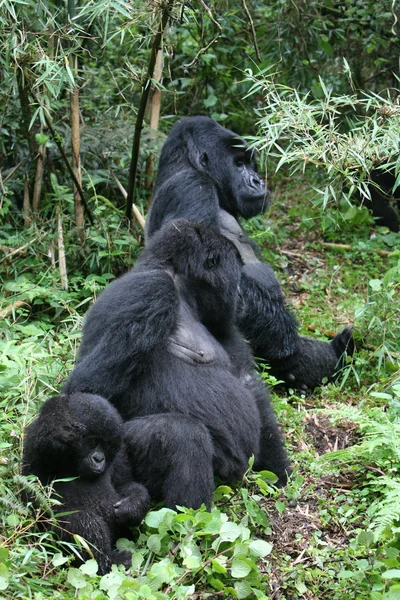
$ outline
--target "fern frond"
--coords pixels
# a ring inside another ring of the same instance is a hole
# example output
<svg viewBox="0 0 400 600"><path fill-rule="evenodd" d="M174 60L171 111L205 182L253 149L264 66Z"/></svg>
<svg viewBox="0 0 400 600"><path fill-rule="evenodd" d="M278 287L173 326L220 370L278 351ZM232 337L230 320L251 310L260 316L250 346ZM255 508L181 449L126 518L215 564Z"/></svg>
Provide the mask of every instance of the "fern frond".
<svg viewBox="0 0 400 600"><path fill-rule="evenodd" d="M34 507L46 513L50 518L54 517L53 507L54 502L36 477L30 476L26 476L17 474L13 478L14 482L19 486L21 491L27 496Z"/></svg>

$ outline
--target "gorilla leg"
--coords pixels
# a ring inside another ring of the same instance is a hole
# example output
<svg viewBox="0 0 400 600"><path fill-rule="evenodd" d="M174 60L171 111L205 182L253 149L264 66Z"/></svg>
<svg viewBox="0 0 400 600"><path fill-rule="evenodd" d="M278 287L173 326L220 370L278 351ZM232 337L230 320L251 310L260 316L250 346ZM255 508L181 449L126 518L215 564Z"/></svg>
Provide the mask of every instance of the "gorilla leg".
<svg viewBox="0 0 400 600"><path fill-rule="evenodd" d="M75 534L79 535L89 542L91 549L99 567L99 573L102 575L109 572L112 564L123 564L128 568L131 564L131 552L117 551L113 549L113 541L111 537L109 524L99 515L95 513L82 510L71 514L65 517L60 517L59 524L59 530L61 534L61 538L67 541L71 542L71 535ZM82 554L85 561L90 557L86 551Z"/></svg>
<svg viewBox="0 0 400 600"><path fill-rule="evenodd" d="M124 425L124 438L132 471L133 479L144 484L154 498L165 498L166 506L174 509L176 505L197 508L203 503L210 509L214 489L213 466L213 443L209 432L203 424L196 420L177 413L163 413L134 419Z"/></svg>

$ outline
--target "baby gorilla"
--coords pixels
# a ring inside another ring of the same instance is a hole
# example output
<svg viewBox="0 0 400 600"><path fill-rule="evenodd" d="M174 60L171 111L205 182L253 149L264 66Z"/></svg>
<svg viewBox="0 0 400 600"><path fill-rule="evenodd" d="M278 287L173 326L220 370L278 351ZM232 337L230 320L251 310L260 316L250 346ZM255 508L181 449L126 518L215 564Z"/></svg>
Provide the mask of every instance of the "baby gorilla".
<svg viewBox="0 0 400 600"><path fill-rule="evenodd" d="M142 485L131 482L129 473L118 472L121 489L116 491L112 478L115 464L123 465L124 461L118 452L123 453L121 449L122 420L115 408L103 397L76 392L68 397L62 394L48 399L42 407L39 415L28 428L25 435L23 459L23 474L36 474L43 485L59 479L79 477L71 481L54 481L55 498L60 497L61 505L55 507L55 513L72 513L60 516L57 531L61 539L71 541L73 534L78 534L89 542L102 574L109 571L113 563L122 563L129 567L131 563L131 554L113 549L115 541L124 534L128 526L139 524L149 507L149 494Z"/></svg>
<svg viewBox="0 0 400 600"><path fill-rule="evenodd" d="M232 243L215 231L203 225L180 220L167 224L154 236L133 270L110 284L102 293L87 315L77 364L65 387L67 393L82 391L101 394L114 404L127 422L123 425L133 479L143 483L153 497L163 499L170 508L179 505L197 508L203 503L211 507L215 475L228 482L240 479L246 471L250 456L255 455L255 468L274 471L283 486L290 469L278 426L265 387L255 377L250 349L236 326L235 315L242 264L239 253Z"/></svg>

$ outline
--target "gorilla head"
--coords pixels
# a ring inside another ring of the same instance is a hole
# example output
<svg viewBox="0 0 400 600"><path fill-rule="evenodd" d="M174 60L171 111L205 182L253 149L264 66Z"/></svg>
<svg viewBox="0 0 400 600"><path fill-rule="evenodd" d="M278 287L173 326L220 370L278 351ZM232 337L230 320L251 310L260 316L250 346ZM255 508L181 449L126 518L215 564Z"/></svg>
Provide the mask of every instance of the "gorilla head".
<svg viewBox="0 0 400 600"><path fill-rule="evenodd" d="M129 470L125 466L125 453L122 444L122 419L115 407L101 396L77 392L72 394L62 394L49 398L43 405L38 416L28 427L25 435L22 471L24 475L35 474L44 486L54 480L52 496L57 501L52 508L59 518L54 525L56 535L65 541L72 542L76 533L92 546L92 552L98 563L100 575L110 571L112 563L131 566L131 552L115 550L114 545L118 537L129 535L129 526L138 524L149 508L149 494L143 486L132 481ZM114 484L114 473L121 483L118 487ZM84 550L82 556L86 560L89 556ZM36 505L35 498L27 497Z"/></svg>
<svg viewBox="0 0 400 600"><path fill-rule="evenodd" d="M28 428L24 447L24 462L29 465L29 472L36 473L44 485L54 478L74 477L79 476L86 479L93 479L103 474L106 468L113 460L120 446L121 438L122 419L114 407L102 397L86 394L73 394L69 397L62 394L48 399L41 408L40 415Z"/></svg>
<svg viewBox="0 0 400 600"><path fill-rule="evenodd" d="M191 223L183 219L179 219L169 224L153 236L139 261L136 270L140 270L144 264L147 271L154 263L154 268L164 267L171 275L180 289L180 293L188 297L195 298L198 313L204 323L215 322L235 313L242 263L239 252L231 242L223 237L218 232L199 223Z"/></svg>
<svg viewBox="0 0 400 600"><path fill-rule="evenodd" d="M233 132L223 127L209 117L193 117L183 119L176 124L164 144L160 159L160 164L157 180L157 187L170 178L172 173L182 173L187 170L187 176L190 172L207 174L215 186L220 206L235 217L239 215L247 219L266 210L269 202L269 192L264 183L263 179L257 174L253 152L246 148L246 143Z"/></svg>

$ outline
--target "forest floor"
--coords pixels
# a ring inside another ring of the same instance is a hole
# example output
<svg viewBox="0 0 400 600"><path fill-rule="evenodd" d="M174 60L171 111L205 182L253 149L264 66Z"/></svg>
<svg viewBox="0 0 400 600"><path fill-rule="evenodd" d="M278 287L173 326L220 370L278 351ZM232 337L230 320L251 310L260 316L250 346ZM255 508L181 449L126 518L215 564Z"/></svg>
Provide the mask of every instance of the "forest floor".
<svg viewBox="0 0 400 600"><path fill-rule="evenodd" d="M27 231L12 226L0 231L0 243L17 250L12 261L4 257L4 306L7 312L0 321L0 384L4 390L0 402L4 417L0 425L0 518L0 599L77 598L99 600L252 598L282 600L400 600L400 565L398 541L400 514L400 488L396 488L400 464L399 365L400 357L398 273L392 286L393 269L398 269L398 235L369 226L350 226L322 231L319 210L311 208L310 190L282 178L277 186L269 216L254 218L245 226L262 249L263 258L272 265L300 324L300 333L326 341L345 326L355 325L357 351L338 381L302 396L280 389L266 371L262 374L272 388L273 401L295 469L293 480L285 490L275 490L268 475L249 472L240 485L217 487L213 512L187 511L176 515L165 509L151 511L133 541L120 542L134 553L131 573L125 574L122 567L101 578L91 560L79 569L69 564L70 548L56 543L50 533L37 527L38 516L21 499L20 491L28 484L19 476L23 430L46 397L56 392L73 366L83 318L88 305L120 268L123 256L126 270L133 263L137 247L112 216L108 238L94 231L88 236L85 254L77 252L70 233L66 240L70 290L61 290L58 272L49 259L57 224L44 223ZM13 314L6 308L14 301L21 303Z"/></svg>
<svg viewBox="0 0 400 600"><path fill-rule="evenodd" d="M356 544L357 537L370 523L366 473L379 472L373 461L350 464L345 454L341 461L323 460L328 455L352 447L360 441L361 435L357 420L342 414L349 407L378 407L384 410L388 398L371 398L371 391L387 390L391 376L378 368L377 353L379 342L366 332L365 320L360 319L361 331L358 331L357 314L363 314L362 308L369 299L368 281L384 276L394 262L389 256L394 234L382 229L358 227L324 233L318 225L317 210L304 211L304 199L298 204L293 182L288 181L279 183L268 218L269 232L259 235L263 239L264 257L275 269L286 295L300 322L302 334L328 341L333 334L349 324L355 327L357 352L337 384L330 384L300 398L294 393L275 389L274 398L291 455L297 464L301 482L294 507L289 501L284 512L272 508L273 500L266 500L266 506L270 516L274 549L269 569L271 584L269 597L278 600L337 598L380 598L379 592L371 596L374 586L389 598L397 598L397 591L384 592L384 586L377 585L371 573L363 579L361 572L371 560L371 551ZM394 368L395 381L399 374L397 364ZM359 573L355 572L354 565L358 565ZM257 240L258 234L253 232L253 238Z"/></svg>

